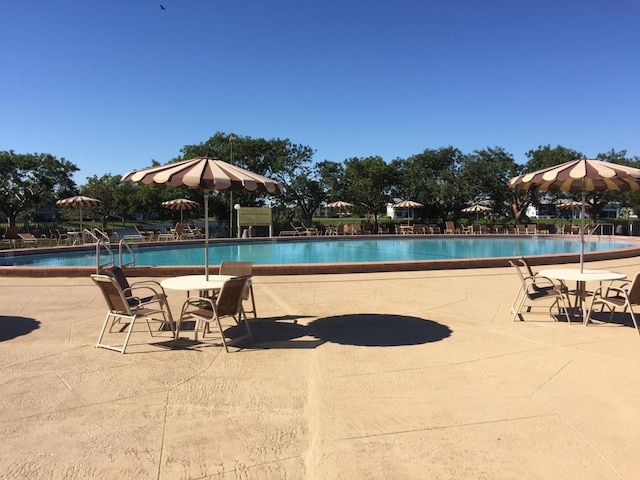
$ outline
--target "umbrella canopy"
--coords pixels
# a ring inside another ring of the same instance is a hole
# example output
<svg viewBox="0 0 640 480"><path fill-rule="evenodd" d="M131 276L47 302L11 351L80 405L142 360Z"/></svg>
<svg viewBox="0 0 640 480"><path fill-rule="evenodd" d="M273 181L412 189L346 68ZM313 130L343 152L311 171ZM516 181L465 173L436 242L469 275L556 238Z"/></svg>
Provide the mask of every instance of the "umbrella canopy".
<svg viewBox="0 0 640 480"><path fill-rule="evenodd" d="M583 272L584 242L584 217L587 191L627 191L640 189L640 169L625 166L612 163L584 158L575 160L512 178L509 182L509 186L517 190L548 191L560 191L581 192L582 196L581 207L581 220L580 241L581 245L580 258L580 271Z"/></svg>
<svg viewBox="0 0 640 480"><path fill-rule="evenodd" d="M409 200L403 200L393 205L394 208L419 208L424 206L424 205L418 202L413 201Z"/></svg>
<svg viewBox="0 0 640 480"><path fill-rule="evenodd" d="M340 201L336 201L326 205L326 208L337 208L339 209L353 207L353 204L348 202Z"/></svg>
<svg viewBox="0 0 640 480"><path fill-rule="evenodd" d="M163 184L171 186L184 186L194 189L204 190L205 237L205 275L208 280L209 272L209 237L208 214L208 198L210 190L223 190L271 193L275 194L284 192L283 188L278 182L228 163L211 157L201 157L130 172L124 175L121 180L135 183L148 184Z"/></svg>
<svg viewBox="0 0 640 480"><path fill-rule="evenodd" d="M477 204L463 209L462 208L462 212L469 213L474 213L487 212L492 210L491 208L483 205Z"/></svg>
<svg viewBox="0 0 640 480"><path fill-rule="evenodd" d="M80 231L84 230L83 229L83 222L82 209L83 207L90 208L94 207L102 203L102 201L91 197L85 196L74 196L63 199L57 201L56 204L58 205L79 208L80 220Z"/></svg>
<svg viewBox="0 0 640 480"><path fill-rule="evenodd" d="M475 205L462 209L462 212L467 213L476 213L476 217L478 220L479 214L479 213L483 213L488 212L492 210L491 208L484 205L479 204L475 204Z"/></svg>
<svg viewBox="0 0 640 480"><path fill-rule="evenodd" d="M192 200L181 198L162 202L161 205L166 208L172 210L180 210L180 221L182 224L183 218L183 211L188 210L194 210L199 207L198 203Z"/></svg>
<svg viewBox="0 0 640 480"><path fill-rule="evenodd" d="M581 210L582 206L582 202L576 201L568 201L570 202L565 202L558 205L556 207L562 210Z"/></svg>

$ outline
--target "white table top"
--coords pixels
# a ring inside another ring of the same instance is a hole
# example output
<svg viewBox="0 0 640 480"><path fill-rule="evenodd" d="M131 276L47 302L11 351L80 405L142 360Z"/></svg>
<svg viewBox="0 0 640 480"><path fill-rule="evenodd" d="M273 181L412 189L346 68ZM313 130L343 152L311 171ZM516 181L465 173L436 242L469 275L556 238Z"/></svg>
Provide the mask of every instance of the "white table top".
<svg viewBox="0 0 640 480"><path fill-rule="evenodd" d="M546 269L538 271L538 275L554 279L561 280L584 282L591 281L598 281L621 280L626 278L626 275L621 273L603 270L590 270L586 269L581 272L579 268L567 268L563 269Z"/></svg>
<svg viewBox="0 0 640 480"><path fill-rule="evenodd" d="M207 282L205 275L191 275L174 277L165 279L160 282L163 288L174 290L181 290L185 291L198 290L212 290L221 289L226 280L233 278L233 276L227 275L213 275L209 274Z"/></svg>

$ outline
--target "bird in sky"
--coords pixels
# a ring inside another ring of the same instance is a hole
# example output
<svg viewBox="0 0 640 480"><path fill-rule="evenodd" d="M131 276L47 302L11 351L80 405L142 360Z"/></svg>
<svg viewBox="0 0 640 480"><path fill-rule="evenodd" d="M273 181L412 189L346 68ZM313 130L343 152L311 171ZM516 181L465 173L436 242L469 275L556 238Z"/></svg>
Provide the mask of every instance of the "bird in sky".
<svg viewBox="0 0 640 480"><path fill-rule="evenodd" d="M161 10L166 10L165 6L161 4L160 5Z"/></svg>

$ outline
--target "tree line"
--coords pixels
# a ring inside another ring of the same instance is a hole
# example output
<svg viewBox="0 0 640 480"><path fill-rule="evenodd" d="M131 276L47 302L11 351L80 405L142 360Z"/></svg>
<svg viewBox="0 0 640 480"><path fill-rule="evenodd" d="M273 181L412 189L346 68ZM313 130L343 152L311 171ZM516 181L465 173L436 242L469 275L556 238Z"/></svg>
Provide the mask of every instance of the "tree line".
<svg viewBox="0 0 640 480"><path fill-rule="evenodd" d="M348 158L340 162L328 160L314 161L314 151L311 147L292 143L289 139L265 139L218 132L206 141L196 145L186 145L172 161L208 156L231 162L241 167L279 181L285 188L285 194L276 196L245 192L233 192L233 202L246 206L272 206L275 221L281 225L295 220L311 225L313 216L324 203L341 200L354 204L352 214L371 217L374 222L385 212L387 204L402 200L413 200L425 206L414 210L416 220L434 223L457 219L464 207L479 203L492 208L492 215L504 223L523 223L528 206L561 200L579 200L575 193L515 191L508 186L509 179L518 175L583 157L582 152L562 146L541 146L526 152L527 163L517 164L512 154L497 146L466 153L452 146L428 149L405 158L398 158L388 161L378 156ZM129 184L119 181L125 172L113 172L87 178L85 184L77 186L71 176L80 169L71 162L48 154L27 154L0 150L0 211L6 215L10 225L15 225L17 217L34 218L37 207L52 205L59 199L80 194L100 199L103 204L92 210L105 226L110 217L129 217L135 214L167 216L167 212L161 205L162 201L183 197L202 203L202 192L183 188ZM589 213L595 221L606 204L615 200L625 208L640 211L640 195L636 192L605 192L588 192ZM230 195L226 192L211 192L210 215L224 221L228 218ZM640 168L640 157L627 158L626 151L611 151L597 154L597 159ZM159 165L158 161L151 161L150 165L140 167Z"/></svg>

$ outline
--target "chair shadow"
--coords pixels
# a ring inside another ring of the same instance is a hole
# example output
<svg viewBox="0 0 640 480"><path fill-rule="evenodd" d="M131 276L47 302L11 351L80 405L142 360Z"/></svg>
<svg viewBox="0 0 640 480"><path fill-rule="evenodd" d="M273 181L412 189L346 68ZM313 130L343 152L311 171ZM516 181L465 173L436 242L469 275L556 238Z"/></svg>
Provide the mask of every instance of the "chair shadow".
<svg viewBox="0 0 640 480"><path fill-rule="evenodd" d="M612 326L617 327L629 327L635 329L632 318L629 312L616 311L610 319L610 312L606 311L602 312L593 312L591 313L589 326L602 327ZM635 318L638 318L637 313Z"/></svg>
<svg viewBox="0 0 640 480"><path fill-rule="evenodd" d="M40 328L40 322L32 318L11 316L0 316L0 342L9 340L21 336L26 335L39 328Z"/></svg>
<svg viewBox="0 0 640 480"><path fill-rule="evenodd" d="M453 332L449 327L430 320L416 317L390 314L355 314L353 315L342 315L317 319L308 325L309 334L321 340L344 345L365 346L401 346L416 345L440 341L450 336Z"/></svg>

